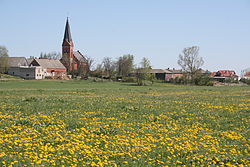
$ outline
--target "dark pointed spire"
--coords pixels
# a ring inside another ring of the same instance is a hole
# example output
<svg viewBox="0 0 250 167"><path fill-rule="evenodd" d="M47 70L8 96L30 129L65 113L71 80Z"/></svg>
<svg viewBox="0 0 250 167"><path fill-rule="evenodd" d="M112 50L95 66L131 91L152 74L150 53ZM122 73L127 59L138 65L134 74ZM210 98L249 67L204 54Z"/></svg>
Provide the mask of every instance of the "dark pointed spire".
<svg viewBox="0 0 250 167"><path fill-rule="evenodd" d="M67 19L65 29L64 37L63 41L67 41L69 44L72 40L70 29L68 18L67 16Z"/></svg>

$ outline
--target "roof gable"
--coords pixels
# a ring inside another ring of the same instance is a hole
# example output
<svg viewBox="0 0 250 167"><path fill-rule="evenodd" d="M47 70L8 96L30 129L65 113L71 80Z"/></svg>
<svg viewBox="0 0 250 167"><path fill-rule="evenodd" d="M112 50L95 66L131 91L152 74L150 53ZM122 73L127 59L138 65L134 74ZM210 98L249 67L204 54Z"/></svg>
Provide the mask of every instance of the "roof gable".
<svg viewBox="0 0 250 167"><path fill-rule="evenodd" d="M62 69L66 69L64 65L58 60L46 59L34 59L31 63L31 65L38 66L42 66L44 68L53 68Z"/></svg>
<svg viewBox="0 0 250 167"><path fill-rule="evenodd" d="M25 57L10 57L6 58L8 59L8 67L17 67L24 66L28 66L28 63Z"/></svg>
<svg viewBox="0 0 250 167"><path fill-rule="evenodd" d="M82 55L80 51L75 51L74 53L74 57L80 62L86 62L86 59L83 54Z"/></svg>

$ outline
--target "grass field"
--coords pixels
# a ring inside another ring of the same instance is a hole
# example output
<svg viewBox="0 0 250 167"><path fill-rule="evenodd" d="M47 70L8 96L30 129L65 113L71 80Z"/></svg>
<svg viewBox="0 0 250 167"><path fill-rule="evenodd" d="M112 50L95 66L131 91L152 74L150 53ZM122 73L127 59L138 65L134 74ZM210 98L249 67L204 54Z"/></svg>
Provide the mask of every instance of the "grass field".
<svg viewBox="0 0 250 167"><path fill-rule="evenodd" d="M79 81L6 81L0 83L0 166L104 166L224 166L250 166L250 135L249 131L250 119L250 87L212 87L180 86L165 84L159 84L141 87L126 83Z"/></svg>

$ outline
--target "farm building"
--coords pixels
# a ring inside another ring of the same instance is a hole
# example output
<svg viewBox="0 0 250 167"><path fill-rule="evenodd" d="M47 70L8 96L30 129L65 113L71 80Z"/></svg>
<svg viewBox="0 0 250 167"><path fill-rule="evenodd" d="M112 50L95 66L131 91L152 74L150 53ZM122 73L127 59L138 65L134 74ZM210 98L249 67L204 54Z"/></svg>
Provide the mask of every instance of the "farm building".
<svg viewBox="0 0 250 167"><path fill-rule="evenodd" d="M58 60L46 59L35 59L31 62L30 66L41 66L44 71L44 78L51 78L53 79L60 78L60 79L68 77L67 76L66 69L62 63Z"/></svg>
<svg viewBox="0 0 250 167"><path fill-rule="evenodd" d="M170 72L166 73L165 81L166 80L167 81L171 81L171 80L176 78L184 76L183 75L183 71L178 69L179 70L172 68L174 69L169 69L169 68L166 70Z"/></svg>
<svg viewBox="0 0 250 167"><path fill-rule="evenodd" d="M8 70L8 74L11 75L18 76L24 79L43 79L44 77L44 72L42 68L43 67L37 67L33 66L35 67L29 66L21 66L19 67L11 68Z"/></svg>
<svg viewBox="0 0 250 167"><path fill-rule="evenodd" d="M26 79L43 79L44 73L43 75L43 71L41 67L30 67L28 62L26 58L24 57L7 57L7 74L10 75L17 76ZM0 60L1 62L1 57Z"/></svg>
<svg viewBox="0 0 250 167"><path fill-rule="evenodd" d="M155 78L159 80L165 80L166 78L166 74L170 71L168 71L164 69L151 69L150 73L155 75Z"/></svg>
<svg viewBox="0 0 250 167"><path fill-rule="evenodd" d="M169 69L153 69L149 72L152 74L155 74L156 79L167 81L169 81L178 77L184 76L183 75L183 71L181 70L171 69L167 68Z"/></svg>
<svg viewBox="0 0 250 167"><path fill-rule="evenodd" d="M236 75L236 72L232 70L220 70L216 72L212 72L210 76L215 80L221 82L223 82L228 79L238 80L238 75Z"/></svg>

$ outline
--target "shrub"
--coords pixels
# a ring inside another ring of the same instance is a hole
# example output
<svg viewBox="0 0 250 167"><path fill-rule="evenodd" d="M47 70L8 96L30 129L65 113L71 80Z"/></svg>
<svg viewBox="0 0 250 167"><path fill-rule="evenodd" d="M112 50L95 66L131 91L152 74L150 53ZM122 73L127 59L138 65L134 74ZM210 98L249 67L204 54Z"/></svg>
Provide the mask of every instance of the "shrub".
<svg viewBox="0 0 250 167"><path fill-rule="evenodd" d="M249 85L250 85L250 79L242 78L241 77L240 81Z"/></svg>
<svg viewBox="0 0 250 167"><path fill-rule="evenodd" d="M236 79L232 78L226 78L225 81L225 83L238 83L240 82Z"/></svg>
<svg viewBox="0 0 250 167"><path fill-rule="evenodd" d="M179 84L189 84L193 85L206 86L213 86L213 83L211 78L207 75L199 74L201 75L197 75L192 79L188 79L188 78L184 76L180 77L177 77L173 79L170 79L170 83Z"/></svg>
<svg viewBox="0 0 250 167"><path fill-rule="evenodd" d="M122 80L124 82L137 82L137 81L136 77L123 77Z"/></svg>
<svg viewBox="0 0 250 167"><path fill-rule="evenodd" d="M210 77L207 75L198 75L198 76L194 78L194 83L195 85L204 86L213 86L213 83L211 77Z"/></svg>

